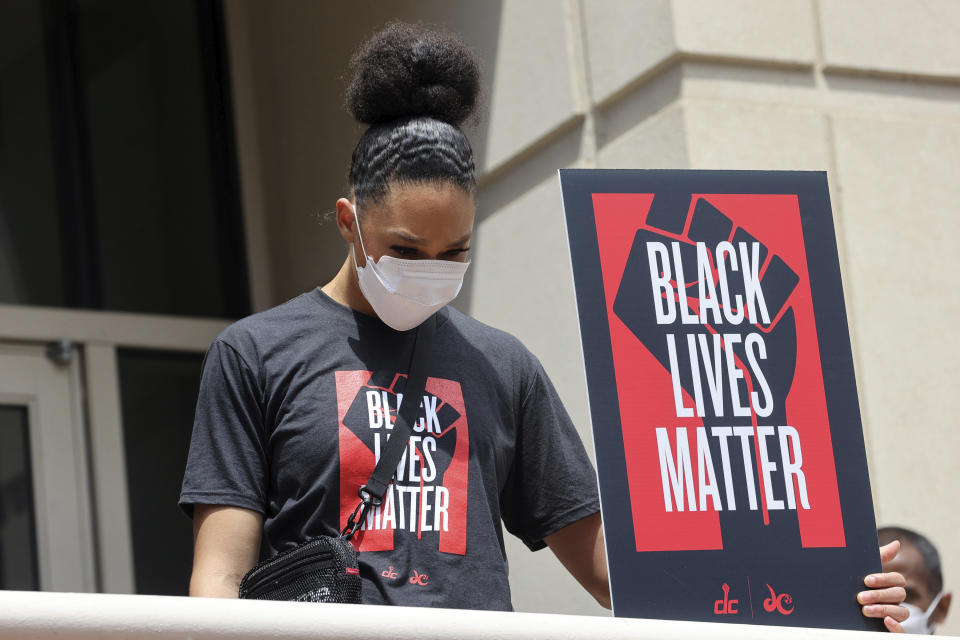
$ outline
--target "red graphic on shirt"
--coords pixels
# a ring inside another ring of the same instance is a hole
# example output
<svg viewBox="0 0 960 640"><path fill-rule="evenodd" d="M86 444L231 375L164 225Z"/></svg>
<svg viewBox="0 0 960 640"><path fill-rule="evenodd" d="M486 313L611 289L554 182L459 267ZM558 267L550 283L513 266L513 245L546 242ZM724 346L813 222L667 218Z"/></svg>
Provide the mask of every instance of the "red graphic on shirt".
<svg viewBox="0 0 960 640"><path fill-rule="evenodd" d="M725 536L769 528L775 514L782 525L792 516L803 547L843 547L845 541L809 273L797 195L781 194L694 194L682 205L656 209L655 194L593 194L593 201L620 413L637 551L723 549Z"/></svg>
<svg viewBox="0 0 960 640"><path fill-rule="evenodd" d="M412 584L419 586L427 586L429 583L429 577L427 574L418 572L419 571L414 570L412 575L410 576L409 581Z"/></svg>
<svg viewBox="0 0 960 640"><path fill-rule="evenodd" d="M433 540L440 552L464 555L466 550L466 530L469 446L468 427L461 388L458 382L428 377L409 444L398 465L396 473L381 506L369 511L362 530L356 534L353 540L359 551L393 550L398 535L426 543ZM340 371L335 373L338 405L340 467L340 524L342 528L359 501L357 490L369 479L383 446L391 435L407 376L392 372Z"/></svg>
<svg viewBox="0 0 960 640"><path fill-rule="evenodd" d="M391 580L397 579L399 574L391 564L388 569L381 571L381 577Z"/></svg>

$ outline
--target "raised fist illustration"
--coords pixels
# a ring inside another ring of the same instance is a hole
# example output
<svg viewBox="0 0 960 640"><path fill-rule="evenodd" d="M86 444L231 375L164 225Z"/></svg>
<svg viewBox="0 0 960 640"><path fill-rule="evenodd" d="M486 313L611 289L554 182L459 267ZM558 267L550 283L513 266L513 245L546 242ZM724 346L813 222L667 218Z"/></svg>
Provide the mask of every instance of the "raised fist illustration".
<svg viewBox="0 0 960 640"><path fill-rule="evenodd" d="M798 466L799 448L791 448L785 403L793 381L797 352L796 322L789 298L800 280L787 263L704 198L687 195L682 198L656 196L647 219L647 227L637 231L613 305L614 313L672 376L678 418L700 418L708 436L719 491L686 507L720 511L725 533L732 524L755 522L760 512L775 525L796 529L796 516L780 517L781 512L805 506L784 486L783 464ZM778 474L763 474L763 462L768 470L775 464ZM673 434L673 425L661 425Z"/></svg>
<svg viewBox="0 0 960 640"><path fill-rule="evenodd" d="M427 392L422 399L414 424L409 447L399 463L394 479L395 483L405 485L419 485L422 476L429 482L442 482L442 478L451 461L456 445L455 429L448 428L460 417L459 412L441 399ZM373 373L368 382L358 391L342 422L379 458L379 453L392 433L407 378L390 371Z"/></svg>

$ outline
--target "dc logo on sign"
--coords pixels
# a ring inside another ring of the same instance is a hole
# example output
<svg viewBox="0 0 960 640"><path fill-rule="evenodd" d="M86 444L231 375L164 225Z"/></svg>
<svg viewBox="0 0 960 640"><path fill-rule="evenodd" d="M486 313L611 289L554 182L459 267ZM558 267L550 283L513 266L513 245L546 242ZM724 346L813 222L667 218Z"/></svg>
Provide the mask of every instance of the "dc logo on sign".
<svg viewBox="0 0 960 640"><path fill-rule="evenodd" d="M776 612L782 615L789 615L793 613L795 605L793 598L789 593L783 593L777 594L771 585L765 584L770 594L763 602L764 610L770 613ZM730 597L731 586L725 582L721 587L724 596L714 602L713 613L717 615L735 615L740 613L740 600ZM750 613L754 617L752 604L751 602Z"/></svg>
<svg viewBox="0 0 960 640"><path fill-rule="evenodd" d="M723 583L722 588L723 594L723 598L715 601L714 608L714 614L721 615L729 615L739 613L738 605L740 600L729 598L730 587L727 583Z"/></svg>
<svg viewBox="0 0 960 640"><path fill-rule="evenodd" d="M770 585L766 583L766 586L770 592L770 596L764 600L764 609L768 612L778 611L781 615L790 615L794 610L794 606L792 596L787 593L782 593L778 595Z"/></svg>

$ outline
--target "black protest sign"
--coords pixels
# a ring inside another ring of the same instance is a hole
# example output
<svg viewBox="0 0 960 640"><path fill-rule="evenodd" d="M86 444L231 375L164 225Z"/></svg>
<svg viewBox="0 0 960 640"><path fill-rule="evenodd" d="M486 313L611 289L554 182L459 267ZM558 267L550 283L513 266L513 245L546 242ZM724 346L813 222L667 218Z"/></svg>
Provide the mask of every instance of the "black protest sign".
<svg viewBox="0 0 960 640"><path fill-rule="evenodd" d="M860 629L880 627L862 616L854 599L866 574L880 569L868 476L826 175L812 172L780 172L564 170L560 172L583 344L615 615L624 616Z"/></svg>

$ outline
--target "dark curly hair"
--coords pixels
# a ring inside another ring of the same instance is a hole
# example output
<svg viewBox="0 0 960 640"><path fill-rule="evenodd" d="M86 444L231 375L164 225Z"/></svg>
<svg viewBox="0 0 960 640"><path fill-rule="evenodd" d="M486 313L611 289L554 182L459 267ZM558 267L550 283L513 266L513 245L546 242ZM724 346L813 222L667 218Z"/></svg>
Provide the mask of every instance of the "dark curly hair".
<svg viewBox="0 0 960 640"><path fill-rule="evenodd" d="M391 23L364 43L351 59L352 78L346 94L346 107L358 121L370 125L360 139L353 153L349 174L350 187L358 203L380 202L393 184L432 182L453 184L471 194L475 194L476 180L471 146L459 126L473 112L479 92L479 69L472 53L460 39L446 32L403 23Z"/></svg>

